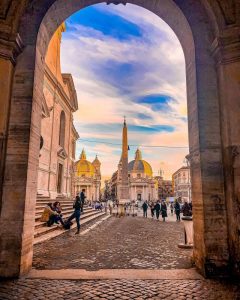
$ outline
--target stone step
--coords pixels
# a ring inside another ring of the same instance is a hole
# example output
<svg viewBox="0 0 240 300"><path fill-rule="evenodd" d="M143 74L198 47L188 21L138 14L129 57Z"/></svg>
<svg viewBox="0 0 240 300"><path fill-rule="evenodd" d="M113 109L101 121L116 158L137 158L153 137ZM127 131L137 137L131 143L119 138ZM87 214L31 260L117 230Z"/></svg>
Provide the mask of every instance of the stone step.
<svg viewBox="0 0 240 300"><path fill-rule="evenodd" d="M68 205L67 204L63 206L62 207L62 212L66 211L67 210L73 210L73 206L72 204ZM46 206L42 206L40 207L36 207L36 216L38 213L38 215L42 213L45 207ZM88 209L92 209L92 208L88 206L84 206L84 210Z"/></svg>
<svg viewBox="0 0 240 300"><path fill-rule="evenodd" d="M71 208L64 210L63 211L62 209L63 219L68 218L73 212L74 210L71 206ZM35 216L35 223L39 221L41 217L42 213L40 213L38 212ZM93 209L89 207L90 208L84 208L84 212L83 215L89 212L93 211ZM45 222L40 222L43 223Z"/></svg>
<svg viewBox="0 0 240 300"><path fill-rule="evenodd" d="M35 225L34 238L36 238L40 236L48 233L55 230L60 229L58 230L63 230L60 225L53 225L50 227L46 226L45 223L41 222L41 224L37 224ZM82 215L81 216L80 221L82 224L82 221L92 216L98 215L101 212L93 210L90 212L86 213ZM69 215L70 217L70 214ZM40 225L42 226L39 226Z"/></svg>
<svg viewBox="0 0 240 300"><path fill-rule="evenodd" d="M36 211L43 211L46 206L47 205L41 204L37 204L36 207ZM71 202L72 203L67 203L61 204L61 208L64 209L67 207L68 208L69 207L73 207L73 203Z"/></svg>
<svg viewBox="0 0 240 300"><path fill-rule="evenodd" d="M49 196L37 195L36 199L37 197L37 200L42 200L46 199L47 201L47 199L51 200Z"/></svg>
<svg viewBox="0 0 240 300"><path fill-rule="evenodd" d="M34 238L34 245L45 241L55 237L67 231L59 228L60 227L55 227L55 230L42 235ZM98 212L98 213L87 217L84 219L83 220L83 216L80 221L81 225L87 224L92 221L95 220L97 221L99 219L104 216L105 216L105 212ZM71 228L72 229L76 228L76 223L75 221Z"/></svg>
<svg viewBox="0 0 240 300"><path fill-rule="evenodd" d="M45 205L50 202L51 203L53 203L57 200L56 199L52 200L54 199L44 199L42 200L38 200L36 201L36 205L40 204L42 205L46 204ZM64 203L72 203L75 201L71 199L66 199L64 200L59 201L61 205Z"/></svg>
<svg viewBox="0 0 240 300"><path fill-rule="evenodd" d="M37 221L35 221L35 229L42 227L46 227L46 222L42 222L39 220ZM94 213L92 212L96 212L96 210L92 209L85 211L81 214L81 218L85 217L83 216L89 216L87 215ZM65 220L70 217L73 212L73 210L69 213L67 213L63 215L63 220Z"/></svg>

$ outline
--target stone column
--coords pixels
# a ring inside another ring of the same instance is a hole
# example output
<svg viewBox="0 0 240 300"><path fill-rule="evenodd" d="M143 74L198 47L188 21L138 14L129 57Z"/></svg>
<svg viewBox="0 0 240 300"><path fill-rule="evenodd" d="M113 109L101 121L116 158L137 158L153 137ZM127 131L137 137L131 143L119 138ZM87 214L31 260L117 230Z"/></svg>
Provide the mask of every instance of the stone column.
<svg viewBox="0 0 240 300"><path fill-rule="evenodd" d="M132 186L131 189L131 200L135 200L134 193L134 186Z"/></svg>
<svg viewBox="0 0 240 300"><path fill-rule="evenodd" d="M95 189L95 199L98 200L99 200L99 187L97 182Z"/></svg>
<svg viewBox="0 0 240 300"><path fill-rule="evenodd" d="M7 37L0 32L0 94L0 211L1 209L2 192L3 182L3 175L5 164L6 148L8 132L8 127L10 108L11 97L12 79L15 63L16 65L16 56L22 51L22 46L21 41L19 36L11 36Z"/></svg>
<svg viewBox="0 0 240 300"><path fill-rule="evenodd" d="M188 105L189 123L188 121L190 147L192 187L193 209L194 243L194 258L196 266L201 270L204 275L208 277L222 275L226 275L229 257L227 224L225 199L221 136L220 124L221 120L220 118L217 75L214 62L207 54L200 44L196 46L196 71L191 64L187 66L187 82L190 82L190 76L196 76L197 90L197 96L193 91L192 86L188 84Z"/></svg>
<svg viewBox="0 0 240 300"><path fill-rule="evenodd" d="M224 167L226 194L226 198L228 221L229 244L230 258L230 266L233 272L240 275L240 198L240 35L239 37L240 27L226 29L222 36L214 41L212 49L215 57L218 70L218 74L220 89L221 111L221 121ZM216 204L221 210L223 204L216 198Z"/></svg>
<svg viewBox="0 0 240 300"><path fill-rule="evenodd" d="M14 68L12 62L8 59L1 57L1 52L0 54L0 89L1 93L0 98L0 149L0 200L1 198L2 190L3 174L5 158L6 150L7 131L8 123L9 112L10 102L11 88L13 69ZM1 199L0 202L1 204Z"/></svg>
<svg viewBox="0 0 240 300"><path fill-rule="evenodd" d="M144 184L144 200L148 200L147 195L145 194L147 194L146 190L146 186Z"/></svg>
<svg viewBox="0 0 240 300"><path fill-rule="evenodd" d="M35 53L35 46L24 46L24 51L18 56L14 72L14 78L12 84L11 105L9 111L5 160L4 175L2 189L2 199L0 217L0 277L17 277L28 272L32 264L35 212L37 184L37 174L40 144L40 133L42 101L41 94L43 93L38 90L38 82L36 81L34 92L33 89L36 51ZM1 62L5 65L8 78L7 86L10 86L12 68L9 64L9 62ZM17 36L11 41L12 37L8 37L9 42L13 44L20 51L21 39ZM42 78L40 75L37 80L43 82L43 65L40 60L36 62L37 68L42 69ZM9 100L10 93L6 91L4 98L4 102ZM36 99L33 104L33 92ZM4 114L8 114L7 109Z"/></svg>
<svg viewBox="0 0 240 300"><path fill-rule="evenodd" d="M11 106L8 135L6 159L2 198L2 207L0 219L1 229L0 275L4 277L15 277L26 273L30 270L32 263L33 247L35 206L36 202L37 180L37 175L39 152L40 131L41 121L41 97L37 97L37 81L36 84L36 100L33 104L32 98L33 94L34 67L35 55L34 47L28 46L23 50L28 53L28 60L21 60L21 56L18 58L19 62L15 71L15 79L13 83L13 91L11 101ZM40 76L37 80L44 80Z"/></svg>

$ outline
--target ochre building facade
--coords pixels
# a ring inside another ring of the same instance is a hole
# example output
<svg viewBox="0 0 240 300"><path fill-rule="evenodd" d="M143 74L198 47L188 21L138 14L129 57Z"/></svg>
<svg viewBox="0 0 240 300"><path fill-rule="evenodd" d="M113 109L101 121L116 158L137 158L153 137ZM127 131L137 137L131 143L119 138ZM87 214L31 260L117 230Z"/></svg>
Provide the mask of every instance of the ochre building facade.
<svg viewBox="0 0 240 300"><path fill-rule="evenodd" d="M96 157L93 161L93 162L88 161L87 158L85 150L83 149L79 159L75 164L74 167L74 173L75 175L73 180L74 194L75 195L78 193L84 192L86 197L86 200L91 203L95 202L100 200L101 180L101 163L98 158L96 155Z"/></svg>
<svg viewBox="0 0 240 300"><path fill-rule="evenodd" d="M74 127L73 122L73 114L78 108L77 96L71 74L61 74L60 53L62 32L66 29L63 23L55 33L50 41L45 61L43 92L42 107L42 111L40 151L38 173L37 194L43 196L49 196L52 200L58 196L71 197L73 193L72 189L72 185L74 177L74 165L76 140L79 136Z"/></svg>

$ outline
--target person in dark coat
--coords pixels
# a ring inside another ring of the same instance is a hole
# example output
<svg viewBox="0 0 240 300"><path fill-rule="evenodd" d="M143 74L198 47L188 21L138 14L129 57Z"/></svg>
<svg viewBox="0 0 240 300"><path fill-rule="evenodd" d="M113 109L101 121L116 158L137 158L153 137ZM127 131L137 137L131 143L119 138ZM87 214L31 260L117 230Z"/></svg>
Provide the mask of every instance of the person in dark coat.
<svg viewBox="0 0 240 300"><path fill-rule="evenodd" d="M80 232L80 218L82 203L81 199L80 198L78 193L75 199L75 201L73 205L74 211L71 216L67 219L66 223L70 223L74 218L76 219L77 227L77 232L74 234L79 234Z"/></svg>
<svg viewBox="0 0 240 300"><path fill-rule="evenodd" d="M154 202L151 202L150 207L151 211L151 215L153 219L155 214L154 210L155 212L155 207Z"/></svg>
<svg viewBox="0 0 240 300"><path fill-rule="evenodd" d="M146 217L147 219L147 214L148 206L147 201L145 201L142 206L143 210L143 217Z"/></svg>
<svg viewBox="0 0 240 300"><path fill-rule="evenodd" d="M192 202L189 202L189 204L191 212L192 214Z"/></svg>
<svg viewBox="0 0 240 300"><path fill-rule="evenodd" d="M173 216L173 212L174 208L173 203L170 204L171 215Z"/></svg>
<svg viewBox="0 0 240 300"><path fill-rule="evenodd" d="M191 207L187 201L185 201L183 206L182 209L183 216L192 216L192 214Z"/></svg>
<svg viewBox="0 0 240 300"><path fill-rule="evenodd" d="M180 211L181 213L180 203L178 201L178 199L177 199L174 206L175 210L176 217L176 221L180 221Z"/></svg>
<svg viewBox="0 0 240 300"><path fill-rule="evenodd" d="M165 202L163 201L161 205L161 211L163 220L165 223L165 219L167 216L167 206Z"/></svg>
<svg viewBox="0 0 240 300"><path fill-rule="evenodd" d="M156 217L158 221L159 219L160 212L161 210L161 206L158 200L154 208L156 212Z"/></svg>
<svg viewBox="0 0 240 300"><path fill-rule="evenodd" d="M85 201L86 196L85 195L84 190L82 190L80 194L81 206L81 211L83 214L83 208Z"/></svg>

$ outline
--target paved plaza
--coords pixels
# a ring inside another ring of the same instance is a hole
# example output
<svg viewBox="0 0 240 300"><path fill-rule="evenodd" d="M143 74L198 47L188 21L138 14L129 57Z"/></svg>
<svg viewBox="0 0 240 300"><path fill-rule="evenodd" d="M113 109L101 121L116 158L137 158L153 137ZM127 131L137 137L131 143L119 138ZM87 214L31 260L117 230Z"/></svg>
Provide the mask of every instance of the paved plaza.
<svg viewBox="0 0 240 300"><path fill-rule="evenodd" d="M75 230L70 230L55 238L34 246L33 270L28 277L17 280L9 280L0 283L0 299L39 300L50 299L69 300L86 299L93 300L136 299L141 300L146 299L191 300L236 300L240 299L240 289L237 283L225 281L205 280L194 269L191 259L191 250L177 248L178 243L183 242L183 222L178 223L172 218L165 222L139 217L128 216L120 218L116 217L106 218L96 226L92 225L81 229L82 235L75 235Z"/></svg>
<svg viewBox="0 0 240 300"><path fill-rule="evenodd" d="M53 280L25 279L27 280L10 281L0 284L0 300L16 299L21 300L43 300L47 299L70 300L112 300L117 299L121 300L134 299L139 300L148 299L161 300L161 299L172 300L236 300L240 299L239 289L234 285L230 283L205 280L97 280L82 281L70 280Z"/></svg>
<svg viewBox="0 0 240 300"><path fill-rule="evenodd" d="M191 257L192 251L178 248L178 243L182 243L184 240L183 224L175 222L165 222L137 217L128 216L120 218L114 217L110 218L83 236L78 236L74 235L74 231L70 231L60 236L34 247L34 254L33 267L39 269L53 269L76 268L89 270L106 269L175 269L192 268Z"/></svg>

